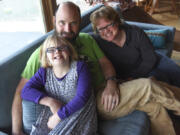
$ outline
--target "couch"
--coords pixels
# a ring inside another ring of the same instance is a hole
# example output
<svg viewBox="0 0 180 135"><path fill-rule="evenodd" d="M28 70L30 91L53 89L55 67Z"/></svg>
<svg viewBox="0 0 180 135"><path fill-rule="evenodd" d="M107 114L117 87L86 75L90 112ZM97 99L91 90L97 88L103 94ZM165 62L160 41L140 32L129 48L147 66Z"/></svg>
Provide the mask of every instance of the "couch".
<svg viewBox="0 0 180 135"><path fill-rule="evenodd" d="M3 131L9 133L11 132L11 108L14 94L18 83L21 77L21 72L22 72L29 57L34 50L43 43L47 36L53 33L53 31L51 31L41 37L33 42L29 44L21 50L17 52L10 57L5 60L0 62L0 75L1 73L0 80L0 107L1 105L0 114L0 131ZM170 56L172 52L173 45L173 41L175 29L172 27L165 26L159 25L155 25L142 23L132 22L125 22L129 24L136 25L144 29L166 29L168 32L166 39L166 44L164 48L159 49L155 48L158 51L168 56ZM137 120L137 123L132 123L132 127L126 127L130 129L133 128L140 127L142 127L137 129L140 131L136 131L140 134L148 134L143 131L148 131L148 127L149 121L147 116L144 112L134 111L132 115L132 119L133 119L139 116L137 115L142 115L141 120ZM92 12L103 5L101 4L95 6L89 10L82 14L82 22L80 26L81 32L92 32L92 28L90 22L89 17ZM108 134L112 133L117 134L121 134L116 132L119 131L121 127L117 127L116 124L119 120L118 118L117 121L113 121L109 123L106 123L106 121L100 121L100 125L104 125L99 127L102 132L102 134ZM127 122L131 123L131 120L127 121L126 122L127 117L124 117L121 121L125 123L124 127L125 126ZM116 6L115 8L119 11L119 10ZM114 128L109 128L109 126L113 127Z"/></svg>

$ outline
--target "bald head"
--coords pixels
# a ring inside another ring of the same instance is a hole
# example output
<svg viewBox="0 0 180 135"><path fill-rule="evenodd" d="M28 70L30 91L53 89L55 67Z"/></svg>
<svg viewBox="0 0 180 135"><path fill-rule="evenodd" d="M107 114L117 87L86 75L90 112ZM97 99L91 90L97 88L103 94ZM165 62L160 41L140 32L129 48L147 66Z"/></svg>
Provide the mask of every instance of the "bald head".
<svg viewBox="0 0 180 135"><path fill-rule="evenodd" d="M60 4L57 10L55 17L55 29L56 33L60 36L62 36L67 39L70 40L74 40L77 36L79 33L79 29L81 18L80 14L80 10L78 6L71 2L64 2Z"/></svg>
<svg viewBox="0 0 180 135"><path fill-rule="evenodd" d="M81 21L81 14L80 9L77 5L72 2L71 2L67 1L69 2L64 2L60 3L56 12L55 16L60 13L61 13L65 12L62 10L66 9L65 10L70 12L71 14L74 13L74 15L80 19Z"/></svg>

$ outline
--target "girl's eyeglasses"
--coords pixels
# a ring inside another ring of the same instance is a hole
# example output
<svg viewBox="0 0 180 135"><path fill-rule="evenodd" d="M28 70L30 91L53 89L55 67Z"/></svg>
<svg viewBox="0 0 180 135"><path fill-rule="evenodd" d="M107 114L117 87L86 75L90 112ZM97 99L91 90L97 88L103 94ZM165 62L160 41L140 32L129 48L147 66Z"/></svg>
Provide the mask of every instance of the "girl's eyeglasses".
<svg viewBox="0 0 180 135"><path fill-rule="evenodd" d="M55 53L57 51L55 50L60 51L64 51L68 50L68 46L66 45L63 46L53 47L51 47L47 48L46 51L48 53Z"/></svg>

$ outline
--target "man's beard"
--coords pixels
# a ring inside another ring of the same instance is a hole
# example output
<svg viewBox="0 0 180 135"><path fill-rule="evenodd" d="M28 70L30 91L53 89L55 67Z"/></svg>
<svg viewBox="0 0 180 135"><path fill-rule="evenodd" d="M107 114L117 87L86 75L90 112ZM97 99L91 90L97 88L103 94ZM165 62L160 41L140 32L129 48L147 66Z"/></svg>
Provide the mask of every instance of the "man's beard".
<svg viewBox="0 0 180 135"><path fill-rule="evenodd" d="M60 37L63 37L70 42L74 42L77 37L79 33L79 31L77 34L73 32L58 32L55 28L55 34ZM67 35L72 35L70 37Z"/></svg>

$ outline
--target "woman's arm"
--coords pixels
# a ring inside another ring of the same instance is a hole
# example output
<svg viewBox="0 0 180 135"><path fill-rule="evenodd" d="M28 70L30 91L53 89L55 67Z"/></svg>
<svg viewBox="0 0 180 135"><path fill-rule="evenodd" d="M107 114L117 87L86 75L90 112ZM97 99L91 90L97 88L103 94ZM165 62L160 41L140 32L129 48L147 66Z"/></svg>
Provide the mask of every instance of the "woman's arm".
<svg viewBox="0 0 180 135"><path fill-rule="evenodd" d="M140 64L133 72L134 76L132 77L147 77L147 75L150 71L151 72L155 65L157 61L157 56L154 49L152 44L150 40L147 36L143 30L137 30L138 39L137 37L138 42L137 42L138 44L136 45L139 50L140 54L141 54L141 58L142 60Z"/></svg>

